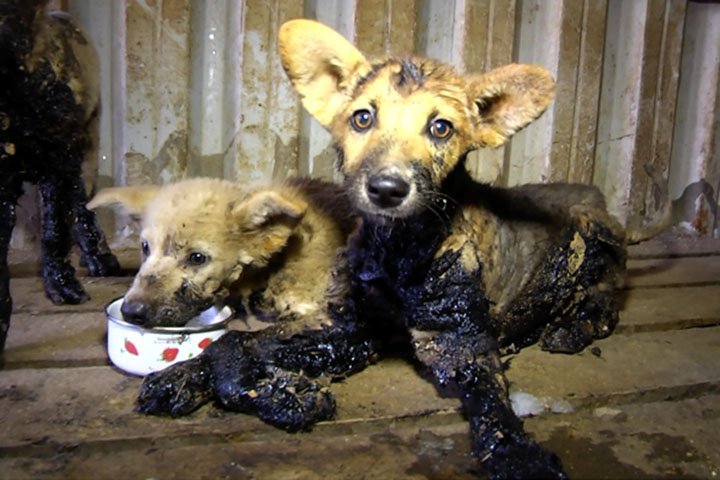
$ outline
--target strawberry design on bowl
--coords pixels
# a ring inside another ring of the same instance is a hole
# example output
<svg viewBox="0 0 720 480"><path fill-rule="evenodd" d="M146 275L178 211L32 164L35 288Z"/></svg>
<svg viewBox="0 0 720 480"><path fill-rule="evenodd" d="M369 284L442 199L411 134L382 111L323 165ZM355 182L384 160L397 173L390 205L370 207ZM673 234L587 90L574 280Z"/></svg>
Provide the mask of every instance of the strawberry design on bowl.
<svg viewBox="0 0 720 480"><path fill-rule="evenodd" d="M127 339L125 339L124 346L126 351L131 354L137 356L139 355L137 348L132 342Z"/></svg>
<svg viewBox="0 0 720 480"><path fill-rule="evenodd" d="M167 348L162 351L162 360L167 362L171 362L175 360L179 352L179 348Z"/></svg>
<svg viewBox="0 0 720 480"><path fill-rule="evenodd" d="M120 298L110 303L105 310L108 320L107 352L112 364L130 374L141 376L164 369L177 362L196 357L215 340L227 332L227 325L234 312L230 307L217 308L213 307L205 311L182 327L145 328L124 321L120 309L124 299Z"/></svg>

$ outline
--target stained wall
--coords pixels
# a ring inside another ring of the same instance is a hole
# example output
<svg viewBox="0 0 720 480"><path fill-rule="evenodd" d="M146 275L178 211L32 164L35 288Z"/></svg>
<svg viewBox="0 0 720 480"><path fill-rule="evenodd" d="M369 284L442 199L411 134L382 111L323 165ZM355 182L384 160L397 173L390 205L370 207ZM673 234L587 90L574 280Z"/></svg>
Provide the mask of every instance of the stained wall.
<svg viewBox="0 0 720 480"><path fill-rule="evenodd" d="M643 166L651 164L667 184L673 201L675 221L704 235L720 235L717 208L720 183L720 94L720 3L675 0L60 0L52 5L69 11L86 31L101 55L102 106L100 139L97 152L99 186L168 182L191 176L207 175L247 182L298 174L333 178L334 153L327 133L303 111L278 61L276 33L283 21L298 17L316 18L338 30L370 56L421 54L444 60L466 71L479 72L514 61L537 63L549 69L559 81L557 99L540 119L517 135L507 147L473 153L468 165L478 179L501 185L535 182L570 181L596 184L605 192L611 212L628 226L640 226L657 218L663 202L662 190L650 180ZM31 244L38 218L32 189L23 201L14 247ZM122 221L103 220L118 243L127 235Z"/></svg>

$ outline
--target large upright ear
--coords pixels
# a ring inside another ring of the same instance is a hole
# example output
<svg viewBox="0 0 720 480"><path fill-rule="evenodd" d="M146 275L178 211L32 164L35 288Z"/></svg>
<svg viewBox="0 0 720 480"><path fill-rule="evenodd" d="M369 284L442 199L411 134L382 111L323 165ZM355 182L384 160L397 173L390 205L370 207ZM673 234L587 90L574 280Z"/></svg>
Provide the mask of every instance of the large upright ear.
<svg viewBox="0 0 720 480"><path fill-rule="evenodd" d="M475 143L480 147L498 147L505 143L514 134L542 114L554 98L555 82L550 73L546 69L534 65L512 64L494 69L485 74L468 78L468 98L472 101L476 119Z"/></svg>
<svg viewBox="0 0 720 480"><path fill-rule="evenodd" d="M141 186L116 187L101 189L87 205L87 208L94 209L105 206L119 206L135 220L139 220L142 216L148 204L155 199L161 187L157 186L152 186L145 185Z"/></svg>
<svg viewBox="0 0 720 480"><path fill-rule="evenodd" d="M304 106L326 129L349 98L349 89L355 79L366 74L370 69L370 64L360 52L341 35L325 25L311 20L298 19L289 21L282 25L279 31L279 47L282 64L293 85L300 95Z"/></svg>
<svg viewBox="0 0 720 480"><path fill-rule="evenodd" d="M277 191L271 190L265 190L251 194L248 198L232 207L231 214L235 222L243 228L259 229L276 225L284 225L292 228L298 223L305 213L307 205L303 200L289 197Z"/></svg>

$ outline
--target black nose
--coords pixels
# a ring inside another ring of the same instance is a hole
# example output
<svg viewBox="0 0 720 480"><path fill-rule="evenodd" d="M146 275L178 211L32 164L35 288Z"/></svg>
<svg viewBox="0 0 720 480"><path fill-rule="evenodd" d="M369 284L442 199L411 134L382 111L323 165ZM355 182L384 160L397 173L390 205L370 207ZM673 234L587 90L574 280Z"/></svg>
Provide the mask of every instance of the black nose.
<svg viewBox="0 0 720 480"><path fill-rule="evenodd" d="M370 178L367 185L367 190L368 196L372 203L382 208L387 208L399 206L406 198L410 190L410 186L406 181L399 177L385 174L380 174Z"/></svg>
<svg viewBox="0 0 720 480"><path fill-rule="evenodd" d="M129 301L126 299L121 306L121 312L125 321L138 325L144 325L147 321L150 308L149 304L141 301Z"/></svg>

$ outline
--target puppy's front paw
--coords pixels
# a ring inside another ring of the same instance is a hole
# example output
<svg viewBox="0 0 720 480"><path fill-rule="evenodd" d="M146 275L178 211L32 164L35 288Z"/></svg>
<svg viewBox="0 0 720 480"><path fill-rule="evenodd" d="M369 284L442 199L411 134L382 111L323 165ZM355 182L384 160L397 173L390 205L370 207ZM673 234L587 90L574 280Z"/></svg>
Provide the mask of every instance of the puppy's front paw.
<svg viewBox="0 0 720 480"><path fill-rule="evenodd" d="M484 465L488 468L491 480L532 479L544 479L567 480L567 476L563 469L561 462L556 455L546 451L537 444L531 442L512 446L505 446L498 448L491 458L487 460Z"/></svg>
<svg viewBox="0 0 720 480"><path fill-rule="evenodd" d="M255 403L259 417L264 421L272 425L291 432L310 429L316 422L332 419L335 413L335 402L334 397L328 388L324 386L322 381L308 378L301 374L276 369L272 377L260 382L257 387L257 396Z"/></svg>
<svg viewBox="0 0 720 480"><path fill-rule="evenodd" d="M176 364L158 372L153 373L144 378L136 403L136 411L147 414L158 415L169 415L174 417L187 415L209 401L212 393L210 386L210 376L208 371L198 359Z"/></svg>

